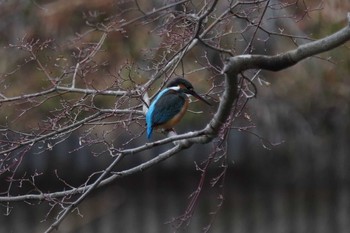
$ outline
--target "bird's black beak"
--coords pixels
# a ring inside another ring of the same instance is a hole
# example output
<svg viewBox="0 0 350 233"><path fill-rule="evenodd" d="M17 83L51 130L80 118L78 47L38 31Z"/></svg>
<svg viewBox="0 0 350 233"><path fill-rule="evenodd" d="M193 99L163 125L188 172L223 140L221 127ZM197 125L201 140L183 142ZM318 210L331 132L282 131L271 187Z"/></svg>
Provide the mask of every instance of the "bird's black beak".
<svg viewBox="0 0 350 233"><path fill-rule="evenodd" d="M212 104L210 103L194 91L192 90L187 90L187 93L193 96L199 100L200 100L209 105L210 106L212 106Z"/></svg>

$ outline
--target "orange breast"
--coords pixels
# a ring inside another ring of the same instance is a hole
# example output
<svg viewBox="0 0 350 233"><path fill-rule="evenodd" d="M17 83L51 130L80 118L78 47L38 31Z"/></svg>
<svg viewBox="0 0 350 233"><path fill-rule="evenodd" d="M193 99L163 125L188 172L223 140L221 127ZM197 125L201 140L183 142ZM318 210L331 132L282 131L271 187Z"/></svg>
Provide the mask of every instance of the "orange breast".
<svg viewBox="0 0 350 233"><path fill-rule="evenodd" d="M190 99L186 98L185 102L180 112L171 119L165 123L156 127L159 128L157 127L165 129L167 129L165 130L173 128L183 117L187 110L189 104L189 100Z"/></svg>

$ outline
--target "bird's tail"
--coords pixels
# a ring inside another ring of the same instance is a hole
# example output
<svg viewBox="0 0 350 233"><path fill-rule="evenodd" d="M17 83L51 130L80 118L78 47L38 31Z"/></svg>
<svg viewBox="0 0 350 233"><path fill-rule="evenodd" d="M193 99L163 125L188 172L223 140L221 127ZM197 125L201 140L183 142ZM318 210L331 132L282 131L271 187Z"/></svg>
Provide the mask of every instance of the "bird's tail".
<svg viewBox="0 0 350 233"><path fill-rule="evenodd" d="M147 127L147 138L150 139L151 137L151 136L153 129L152 127Z"/></svg>

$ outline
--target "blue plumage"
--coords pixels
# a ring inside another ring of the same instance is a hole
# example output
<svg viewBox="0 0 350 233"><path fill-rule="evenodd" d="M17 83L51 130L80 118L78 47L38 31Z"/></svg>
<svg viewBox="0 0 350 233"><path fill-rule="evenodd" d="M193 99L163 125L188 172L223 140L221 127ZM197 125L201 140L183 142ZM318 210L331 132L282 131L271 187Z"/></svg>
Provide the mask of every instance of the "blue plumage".
<svg viewBox="0 0 350 233"><path fill-rule="evenodd" d="M153 130L153 114L155 107L156 102L160 99L161 96L169 90L167 87L166 89L162 90L156 97L155 99L150 105L146 115L147 131L147 137L150 138Z"/></svg>
<svg viewBox="0 0 350 233"><path fill-rule="evenodd" d="M188 100L187 93L202 101L209 105L212 105L200 96L194 91L191 83L186 80L182 78L178 77L171 81L164 90L161 91L150 105L147 114L146 112L147 133L147 137L150 138L155 127L160 127L166 130L171 130L174 125L179 122L185 113L188 106Z"/></svg>
<svg viewBox="0 0 350 233"><path fill-rule="evenodd" d="M179 93L170 88L166 88L159 93L151 104L148 111L146 115L147 131L147 137L150 138L154 127L164 124L170 120L179 113L184 105L185 100L186 96L184 93Z"/></svg>

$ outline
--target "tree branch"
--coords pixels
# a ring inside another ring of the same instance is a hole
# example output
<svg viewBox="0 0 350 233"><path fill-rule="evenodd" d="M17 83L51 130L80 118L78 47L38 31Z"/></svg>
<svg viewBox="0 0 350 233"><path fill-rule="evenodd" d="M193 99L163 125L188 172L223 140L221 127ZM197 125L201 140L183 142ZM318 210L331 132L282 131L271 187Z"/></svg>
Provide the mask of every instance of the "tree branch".
<svg viewBox="0 0 350 233"><path fill-rule="evenodd" d="M230 122L234 104L238 97L239 87L238 80L239 74L249 69L263 69L273 71L278 71L289 67L308 57L330 50L339 46L350 40L350 13L348 13L348 25L335 33L322 39L302 45L295 49L281 54L269 56L267 55L243 55L230 57L224 67L222 72L225 78L225 82L224 91L221 97L219 106L214 116L204 129L180 135L174 136L129 149L110 152L116 157L112 163L98 176L97 180L91 184L61 192L0 197L0 202L5 202L29 200L50 200L57 197L62 197L75 194L80 194L79 198L62 209L62 211L55 222L48 228L47 233L57 228L58 226L69 213L95 189L110 183L120 178L144 171L146 169L150 168L181 151L188 148L196 143L208 143L218 136L220 131L228 121ZM197 29L193 38L174 55L143 87L145 89L168 70L177 66L187 52L197 45L198 41L202 41L205 35L229 13L232 8L242 3L238 2L225 11L220 17L215 20L201 32L201 26L205 19L215 8L218 1L214 0L212 5L208 8L206 12L196 14L199 20ZM6 102L15 101L24 98L34 98L54 92L74 92L86 94L94 94L122 96L126 95L134 97L140 95L137 90L129 91L119 90L113 91L107 90L101 91L90 89L86 89L76 88L75 81L75 77L81 65L96 55L107 35L105 32L94 50L84 59L76 64L76 66L71 87L64 87L56 86L50 89L41 92L8 98L3 96L0 102ZM173 141L175 145L170 149L147 161L131 168L120 171L113 172L114 167L125 155L133 155L157 146L169 143ZM104 112L102 110L70 125L32 139L25 140L4 151L0 152L1 155L15 150L20 147L30 145L47 138L82 126L89 123L94 120ZM129 112L134 110L116 110L114 111ZM38 63L44 72L44 66ZM141 110L134 113L142 114ZM175 4L183 3L187 1L181 1ZM48 79L52 79L47 72Z"/></svg>
<svg viewBox="0 0 350 233"><path fill-rule="evenodd" d="M270 56L262 55L242 55L229 58L223 69L225 76L225 89L223 94L217 111L210 122L204 129L179 135L174 136L150 143L134 148L117 152L125 155L138 153L154 147L172 142L177 142L175 147L144 163L124 171L117 172L99 183L98 187L103 186L113 181L118 177L121 177L139 172L155 165L179 151L189 147L195 143L207 143L214 139L223 125L229 118L234 102L237 98L238 90L238 74L248 69L263 69L277 71L291 66L307 57L326 51L330 50L350 40L350 24L346 27L331 35L322 39L299 46L298 48L279 55ZM71 195L83 192L90 188L90 184L86 186L65 191L48 194L31 194L12 197L0 197L0 202L31 200L42 200ZM350 21L350 14L348 14L348 20Z"/></svg>
<svg viewBox="0 0 350 233"><path fill-rule="evenodd" d="M277 55L272 56L264 55L242 55L229 58L223 72L229 74L237 74L243 71L250 69L263 69L273 71L279 71L287 68L294 65L304 59L330 50L335 48L345 43L350 40L350 13L348 13L348 25L335 33L322 39L317 40L300 46L296 49Z"/></svg>
<svg viewBox="0 0 350 233"><path fill-rule="evenodd" d="M183 143L176 143L176 146L148 161L129 169L117 172L115 172L113 176L108 177L100 182L97 187L101 187L109 184L119 178L125 177L125 176L140 172L153 166L168 158L174 154L188 147L189 146L186 140L187 139L203 135L204 131L198 131L194 132L190 132L183 134L163 139L140 146L135 148L118 151L114 156L118 156L123 155L123 157L127 155L134 155L154 147L157 146L167 144L176 141L182 140ZM82 187L75 188L68 190L51 193L31 194L22 195L14 196L6 196L0 197L0 202L8 202L37 200L39 201L52 199L82 193L91 188L92 184L90 185L85 185ZM178 148L176 150L173 148Z"/></svg>
<svg viewBox="0 0 350 233"><path fill-rule="evenodd" d="M350 40L350 12L347 16L349 24L342 29L329 36L300 46L296 49L277 55L267 56L269 55L242 55L231 57L228 59L223 69L223 74L225 74L225 89L221 99L220 104L216 113L204 130L204 135L189 139L186 139L187 143L208 143L216 136L224 124L229 118L234 102L237 98L238 90L238 84L237 82L239 74L249 69L262 69L274 71L278 71L289 67L308 57L333 49L345 43Z"/></svg>

